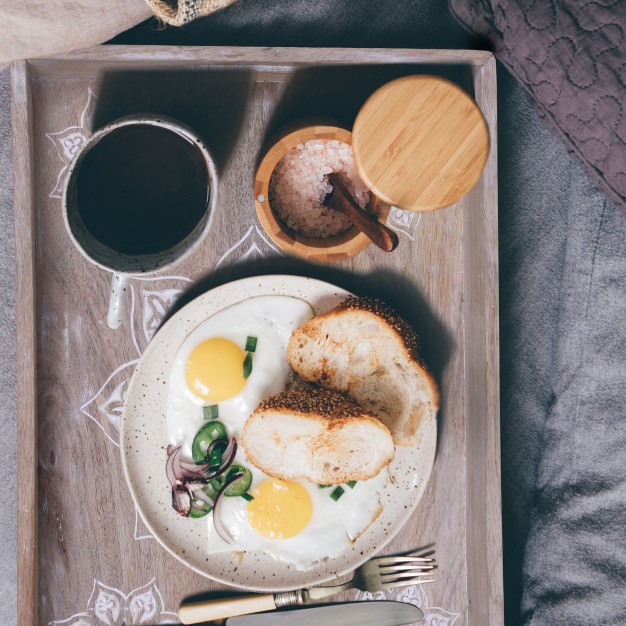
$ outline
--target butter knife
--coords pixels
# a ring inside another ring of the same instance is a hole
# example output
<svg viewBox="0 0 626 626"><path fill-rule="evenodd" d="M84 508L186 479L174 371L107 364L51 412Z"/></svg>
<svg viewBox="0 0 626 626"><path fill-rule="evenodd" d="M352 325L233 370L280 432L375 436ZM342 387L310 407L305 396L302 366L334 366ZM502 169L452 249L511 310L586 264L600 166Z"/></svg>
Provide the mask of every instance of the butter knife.
<svg viewBox="0 0 626 626"><path fill-rule="evenodd" d="M424 613L416 606L408 603L393 601L361 601L273 612L269 614L265 613L244 615L230 618L226 621L226 626L292 626L296 624L300 626L319 626L323 624L327 626L405 626L421 621Z"/></svg>

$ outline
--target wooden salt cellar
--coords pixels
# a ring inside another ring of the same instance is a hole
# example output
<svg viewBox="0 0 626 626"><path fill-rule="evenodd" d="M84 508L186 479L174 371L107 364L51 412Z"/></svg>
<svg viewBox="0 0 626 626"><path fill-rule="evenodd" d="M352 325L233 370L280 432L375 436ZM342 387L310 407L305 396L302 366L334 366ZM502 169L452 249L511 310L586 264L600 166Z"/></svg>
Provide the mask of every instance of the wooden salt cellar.
<svg viewBox="0 0 626 626"><path fill-rule="evenodd" d="M284 251L313 261L332 262L350 258L371 244L371 240L354 226L344 233L326 238L307 237L294 231L275 215L270 205L268 196L269 182L275 167L287 152L301 143L313 140L336 140L347 144L351 144L351 132L335 126L305 126L288 134L275 143L262 160L257 170L254 185L254 199L257 216L262 226L274 243ZM390 206L373 195L367 209L383 224L390 210Z"/></svg>

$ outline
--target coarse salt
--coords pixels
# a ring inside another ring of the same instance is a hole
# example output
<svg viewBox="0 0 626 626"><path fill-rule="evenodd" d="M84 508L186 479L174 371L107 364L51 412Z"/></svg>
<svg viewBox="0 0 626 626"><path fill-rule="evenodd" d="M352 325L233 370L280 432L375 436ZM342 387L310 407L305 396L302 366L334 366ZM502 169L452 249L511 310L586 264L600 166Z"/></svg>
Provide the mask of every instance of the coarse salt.
<svg viewBox="0 0 626 626"><path fill-rule="evenodd" d="M324 200L332 190L332 185L328 182L327 175L334 172L343 175L349 190L361 208L365 209L370 200L370 192L358 175L354 162L351 148L348 144L335 140L319 140L315 139L299 144L284 155L275 168L270 179L269 188L269 202L275 213L292 229L308 237L327 237L341 234L353 225L343 214L325 205Z"/></svg>

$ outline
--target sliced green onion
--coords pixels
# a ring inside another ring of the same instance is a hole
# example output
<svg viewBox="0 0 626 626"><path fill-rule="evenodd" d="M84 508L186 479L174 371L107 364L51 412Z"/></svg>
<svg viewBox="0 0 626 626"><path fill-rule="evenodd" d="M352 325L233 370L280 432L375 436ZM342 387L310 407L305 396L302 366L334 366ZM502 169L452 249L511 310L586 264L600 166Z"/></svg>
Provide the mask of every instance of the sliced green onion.
<svg viewBox="0 0 626 626"><path fill-rule="evenodd" d="M249 352L247 352L243 364L243 375L244 379L247 379L250 375L252 371L252 354Z"/></svg>
<svg viewBox="0 0 626 626"><path fill-rule="evenodd" d="M250 502L254 500L254 498L250 493L246 492L242 494L241 493L241 497L245 499L246 501Z"/></svg>
<svg viewBox="0 0 626 626"><path fill-rule="evenodd" d="M356 480L352 480L347 482L346 481L346 485L352 490L357 483L357 481Z"/></svg>
<svg viewBox="0 0 626 626"><path fill-rule="evenodd" d="M327 484L318 484L318 488L321 489L323 489L331 487L333 485Z"/></svg>
<svg viewBox="0 0 626 626"><path fill-rule="evenodd" d="M338 501L340 497L344 494L344 490L341 486L337 486L330 494L330 496L334 501Z"/></svg>
<svg viewBox="0 0 626 626"><path fill-rule="evenodd" d="M248 336L246 342L245 347L245 351L247 352L251 352L251 353L255 352L257 343L257 339L256 337Z"/></svg>
<svg viewBox="0 0 626 626"><path fill-rule="evenodd" d="M210 405L202 407L203 413L203 419L208 420L217 419L219 415L217 414L219 413L218 409L218 405Z"/></svg>

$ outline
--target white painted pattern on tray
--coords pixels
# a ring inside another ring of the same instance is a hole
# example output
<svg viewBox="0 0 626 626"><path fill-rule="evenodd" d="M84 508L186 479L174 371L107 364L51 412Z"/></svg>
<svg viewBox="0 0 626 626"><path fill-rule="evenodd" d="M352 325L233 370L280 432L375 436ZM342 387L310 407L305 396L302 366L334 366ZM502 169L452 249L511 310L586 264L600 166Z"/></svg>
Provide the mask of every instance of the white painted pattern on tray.
<svg viewBox="0 0 626 626"><path fill-rule="evenodd" d="M131 333L139 358L142 353L142 347L147 344L169 310L184 289L171 283L191 283L190 279L182 276L169 276L149 279L142 277L138 281L148 281L149 288L131 286L131 320ZM119 446L119 431L125 393L133 371L139 359L135 358L120 365L112 372L94 395L81 406L81 412L95 422L113 445ZM136 289L141 290L140 303L142 310L140 314L141 328L137 330L135 323ZM151 288L158 280L162 289Z"/></svg>
<svg viewBox="0 0 626 626"><path fill-rule="evenodd" d="M150 623L169 624L177 624L176 613L165 609L162 596L153 578L149 582L127 594L116 588L108 586L99 581L94 579L93 589L87 604L86 610L64 619L49 622L49 626L133 626Z"/></svg>
<svg viewBox="0 0 626 626"><path fill-rule="evenodd" d="M130 378L139 359L135 359L122 364L116 368L108 377L98 390L95 395L81 406L81 412L96 423L110 442L119 448L119 433L124 399Z"/></svg>
<svg viewBox="0 0 626 626"><path fill-rule="evenodd" d="M273 253L283 254L273 243L271 243L258 226L250 226L245 234L226 251L217 262L215 268L239 261L263 257Z"/></svg>
<svg viewBox="0 0 626 626"><path fill-rule="evenodd" d="M91 134L90 125L95 106L96 97L92 90L88 87L86 104L80 115L80 122L76 125L72 125L60 131L56 132L46 133L47 138L52 142L63 165L58 173L54 189L48 194L50 198L61 198L64 177L70 164L80 149L83 144Z"/></svg>
<svg viewBox="0 0 626 626"><path fill-rule="evenodd" d="M367 593L369 592L357 592L355 600L392 600L410 603L415 605L423 611L424 615L423 620L418 624L429 626L453 626L461 614L451 612L436 606L431 606L426 590L424 585L414 585L390 590L385 592Z"/></svg>
<svg viewBox="0 0 626 626"><path fill-rule="evenodd" d="M119 448L119 430L125 396L132 373L139 359L134 359L119 366L106 380L93 397L81 406L81 412L99 426L110 443ZM134 539L140 540L153 538L135 508L134 531Z"/></svg>
<svg viewBox="0 0 626 626"><path fill-rule="evenodd" d="M419 224L422 214L411 211L406 211L397 207L392 206L387 221L387 226L399 234L406 236L412 241L415 239L415 231Z"/></svg>
<svg viewBox="0 0 626 626"><path fill-rule="evenodd" d="M160 276L154 277L134 276L131 285L131 309L130 316L132 341L140 357L143 351L186 286L192 283L190 278L183 276ZM136 316L137 306L141 307L139 321Z"/></svg>

